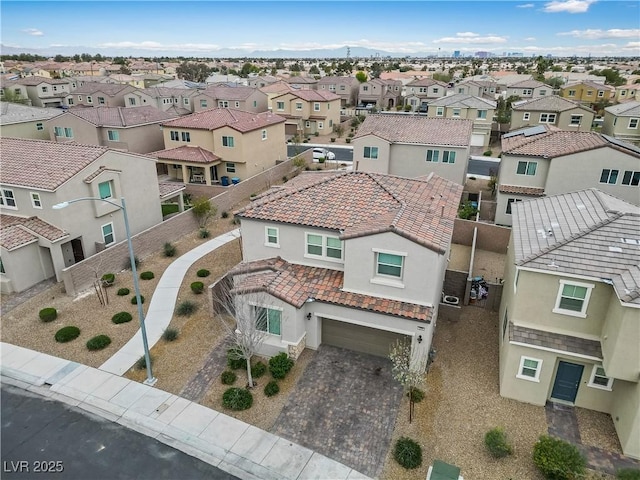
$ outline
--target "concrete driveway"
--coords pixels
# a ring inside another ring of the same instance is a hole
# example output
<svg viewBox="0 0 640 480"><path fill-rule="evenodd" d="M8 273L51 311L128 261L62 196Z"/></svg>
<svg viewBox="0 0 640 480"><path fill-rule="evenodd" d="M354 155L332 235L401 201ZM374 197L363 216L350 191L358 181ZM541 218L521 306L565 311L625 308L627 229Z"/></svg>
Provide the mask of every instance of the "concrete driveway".
<svg viewBox="0 0 640 480"><path fill-rule="evenodd" d="M338 461L370 477L379 477L389 448L403 389L391 376L391 364L388 359L323 345L310 362L277 420L274 433Z"/></svg>

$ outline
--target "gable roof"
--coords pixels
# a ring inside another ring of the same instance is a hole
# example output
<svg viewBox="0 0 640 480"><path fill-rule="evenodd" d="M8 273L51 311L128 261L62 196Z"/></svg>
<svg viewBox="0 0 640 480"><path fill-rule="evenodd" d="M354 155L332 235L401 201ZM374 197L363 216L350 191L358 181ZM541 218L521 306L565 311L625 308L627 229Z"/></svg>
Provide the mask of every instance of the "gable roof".
<svg viewBox="0 0 640 480"><path fill-rule="evenodd" d="M552 87L542 82L532 79L528 79L530 80L525 80L510 84L507 88L518 88L533 89L538 88L544 86L551 88Z"/></svg>
<svg viewBox="0 0 640 480"><path fill-rule="evenodd" d="M136 89L130 93L142 93L154 98L179 97L189 97L197 95L199 92L198 90L192 89L174 87L156 86L151 86L146 88L140 89Z"/></svg>
<svg viewBox="0 0 640 480"><path fill-rule="evenodd" d="M496 107L496 102L479 97L466 94L456 94L447 96L428 102L428 105L456 107L466 108L495 109Z"/></svg>
<svg viewBox="0 0 640 480"><path fill-rule="evenodd" d="M613 114L619 116L640 117L640 101L632 101L623 103L616 105L610 106L605 108L605 111Z"/></svg>
<svg viewBox="0 0 640 480"><path fill-rule="evenodd" d="M580 85L582 85L599 90L604 90L613 91L616 89L609 85L602 83L596 82L592 80L582 80L580 81L572 82L562 87L561 86L562 90Z"/></svg>
<svg viewBox="0 0 640 480"><path fill-rule="evenodd" d="M640 208L595 189L591 189L516 203L512 206L513 220L512 232L516 264L543 271L593 277L612 284L619 298L624 302L640 305Z"/></svg>
<svg viewBox="0 0 640 480"><path fill-rule="evenodd" d="M340 100L341 96L329 91L323 90L315 91L317 90L295 90L282 94L286 95L290 94L296 97L306 101L314 101L319 102ZM278 96L273 98L278 98L283 95Z"/></svg>
<svg viewBox="0 0 640 480"><path fill-rule="evenodd" d="M99 106L91 108L71 108L63 115L72 115L80 118L96 126L103 127L120 127L125 128L154 123L159 123L171 119L176 118L177 114L168 113L151 106L143 106L132 108Z"/></svg>
<svg viewBox="0 0 640 480"><path fill-rule="evenodd" d="M68 80L62 79L56 79L44 77L36 76L27 77L21 78L15 81L15 83L26 86L36 86L42 84L40 83L45 83L53 85L68 84L72 83Z"/></svg>
<svg viewBox="0 0 640 480"><path fill-rule="evenodd" d="M31 217L23 217L2 213L0 216L0 245L10 251L21 247L36 241L41 237L52 242L57 241L68 236L65 231L35 216Z"/></svg>
<svg viewBox="0 0 640 480"><path fill-rule="evenodd" d="M512 109L515 111L544 111L559 112L579 108L594 114L595 115L594 111L574 101L555 95L545 96L533 99L516 102L512 103Z"/></svg>
<svg viewBox="0 0 640 480"><path fill-rule="evenodd" d="M384 139L392 143L404 143L461 146L470 146L473 124L472 120L462 119L438 118L420 116L375 114L368 116L359 128L358 132L354 138L358 138L372 134Z"/></svg>
<svg viewBox="0 0 640 480"><path fill-rule="evenodd" d="M53 108L43 108L8 102L0 102L0 125L6 125L43 120L48 120L63 114L62 110Z"/></svg>
<svg viewBox="0 0 640 480"><path fill-rule="evenodd" d="M244 86L216 86L212 87L208 87L202 92L216 99L223 100L245 100L257 91L259 91L257 88Z"/></svg>
<svg viewBox="0 0 640 480"><path fill-rule="evenodd" d="M244 133L276 124L285 122L285 118L269 112L255 113L226 108L213 108L181 117L163 124L164 126L171 127L202 129L212 131L224 127L229 127Z"/></svg>
<svg viewBox="0 0 640 480"><path fill-rule="evenodd" d="M70 93L75 95L80 94L85 94L103 93L108 96L114 96L120 93L124 90L135 90L132 86L127 84L109 83L86 82Z"/></svg>
<svg viewBox="0 0 640 480"><path fill-rule="evenodd" d="M388 175L362 172L346 172L329 177L322 177L313 182L290 182L257 199L236 213L242 218L270 221L326 229L339 232L340 238L347 239L387 232L392 232L439 253L443 253L449 248L453 227L462 190L462 186L435 175L412 179ZM301 178L309 178L302 174Z"/></svg>
<svg viewBox="0 0 640 480"><path fill-rule="evenodd" d="M157 151L147 154L156 158L166 160L182 161L194 163L207 164L212 164L219 161L222 158L201 147L197 146L184 145L175 148Z"/></svg>
<svg viewBox="0 0 640 480"><path fill-rule="evenodd" d="M419 87L440 86L444 88L448 88L448 84L444 82L432 79L433 78L416 78L405 85L408 87L413 87L417 86Z"/></svg>

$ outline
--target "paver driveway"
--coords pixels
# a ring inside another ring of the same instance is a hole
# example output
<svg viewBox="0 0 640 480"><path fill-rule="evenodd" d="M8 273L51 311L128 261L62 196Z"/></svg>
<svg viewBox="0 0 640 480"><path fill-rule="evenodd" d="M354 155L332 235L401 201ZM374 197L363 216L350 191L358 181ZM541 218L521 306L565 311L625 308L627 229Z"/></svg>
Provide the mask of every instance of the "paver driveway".
<svg viewBox="0 0 640 480"><path fill-rule="evenodd" d="M398 409L402 396L402 388L391 376L391 364L388 359L359 353L335 347L323 345L310 362L276 422L274 433L303 445L371 477L378 477L381 473L394 428Z"/></svg>

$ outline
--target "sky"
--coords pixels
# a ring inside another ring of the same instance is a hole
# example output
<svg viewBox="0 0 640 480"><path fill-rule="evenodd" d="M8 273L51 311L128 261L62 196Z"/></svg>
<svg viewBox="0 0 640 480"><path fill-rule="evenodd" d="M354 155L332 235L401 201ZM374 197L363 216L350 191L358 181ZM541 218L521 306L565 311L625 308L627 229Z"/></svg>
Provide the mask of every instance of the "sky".
<svg viewBox="0 0 640 480"><path fill-rule="evenodd" d="M331 49L364 47L378 51L412 56L423 52L449 57L457 49L463 56L485 50L500 55L506 52L519 52L529 56L545 55L562 56L640 56L640 3L636 1L584 0L519 1L506 0L438 1L241 1L77 1L2 1L0 5L1 25L0 41L3 46L28 49L59 49L62 54L82 53L89 48L106 55L187 56L222 56L229 47L248 55L253 51Z"/></svg>

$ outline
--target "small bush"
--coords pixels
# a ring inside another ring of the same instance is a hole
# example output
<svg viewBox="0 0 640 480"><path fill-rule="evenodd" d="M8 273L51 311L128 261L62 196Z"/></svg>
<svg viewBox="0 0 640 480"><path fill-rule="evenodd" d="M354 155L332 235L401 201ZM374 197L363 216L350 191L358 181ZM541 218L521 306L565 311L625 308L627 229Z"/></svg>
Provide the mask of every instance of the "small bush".
<svg viewBox="0 0 640 480"><path fill-rule="evenodd" d="M492 151L490 150L486 150L488 151L483 152L483 156L490 156L492 155Z"/></svg>
<svg viewBox="0 0 640 480"><path fill-rule="evenodd" d="M237 348L230 348L227 352L227 363L228 367L234 370L240 369L246 367L246 360L240 357L241 354Z"/></svg>
<svg viewBox="0 0 640 480"><path fill-rule="evenodd" d="M126 323L132 320L132 316L130 313L126 312L122 312L116 313L111 319L114 324L119 324Z"/></svg>
<svg viewBox="0 0 640 480"><path fill-rule="evenodd" d="M414 387L411 391L412 392L407 392L407 396L411 395L411 398L414 403L418 403L422 401L423 400L425 395L423 391L420 389Z"/></svg>
<svg viewBox="0 0 640 480"><path fill-rule="evenodd" d="M51 307L48 307L41 309L39 313L39 317L42 321L47 323L52 321L56 319L57 317L57 311L55 308Z"/></svg>
<svg viewBox="0 0 640 480"><path fill-rule="evenodd" d="M493 428L486 433L484 438L485 444L490 454L495 458L502 458L512 454L512 449L507 440L504 430L500 428Z"/></svg>
<svg viewBox="0 0 640 480"><path fill-rule="evenodd" d="M145 356L143 355L137 360L135 364L135 368L139 370L143 370L147 368L147 365ZM153 356L149 355L151 365L153 365L154 361L154 360Z"/></svg>
<svg viewBox="0 0 640 480"><path fill-rule="evenodd" d="M268 382L264 389L264 393L267 397L271 397L279 393L280 389L278 384L275 380L271 380L273 381Z"/></svg>
<svg viewBox="0 0 640 480"><path fill-rule="evenodd" d="M335 143L336 139L335 137L331 137L330 139L331 143Z"/></svg>
<svg viewBox="0 0 640 480"><path fill-rule="evenodd" d="M124 263L124 268L127 269L131 269L131 265L130 256L127 256ZM134 256L134 260L136 268L138 268L141 263L141 262L137 256Z"/></svg>
<svg viewBox="0 0 640 480"><path fill-rule="evenodd" d="M230 385L234 384L237 378L237 375L233 372L229 370L225 370L221 375L221 380L222 384L226 385Z"/></svg>
<svg viewBox="0 0 640 480"><path fill-rule="evenodd" d="M188 316L192 314L197 310L198 306L196 303L188 300L182 302L177 306L176 310L176 314L180 316Z"/></svg>
<svg viewBox="0 0 640 480"><path fill-rule="evenodd" d="M197 281L191 283L190 287L193 293L197 294L201 294L204 290L204 286L203 282Z"/></svg>
<svg viewBox="0 0 640 480"><path fill-rule="evenodd" d="M617 471L616 474L616 480L640 480L640 470L631 468L625 468Z"/></svg>
<svg viewBox="0 0 640 480"><path fill-rule="evenodd" d="M93 337L87 341L86 345L88 349L92 351L104 349L111 343L111 338L106 335L100 335Z"/></svg>
<svg viewBox="0 0 640 480"><path fill-rule="evenodd" d="M247 390L242 388L232 387L223 392L223 406L228 409L236 411L246 410L252 406L253 398L252 394Z"/></svg>
<svg viewBox="0 0 640 480"><path fill-rule="evenodd" d="M178 330L174 328L168 328L163 331L162 338L166 341L170 342L174 341L178 338L179 334L179 330Z"/></svg>
<svg viewBox="0 0 640 480"><path fill-rule="evenodd" d="M319 136L319 132L315 131L317 132L314 132L314 136L317 136L315 137Z"/></svg>
<svg viewBox="0 0 640 480"><path fill-rule="evenodd" d="M154 273L150 271L145 271L140 274L140 278L143 280L150 280L154 278Z"/></svg>
<svg viewBox="0 0 640 480"><path fill-rule="evenodd" d="M577 448L577 447L567 442L550 436L545 435L540 437L534 447L533 456L533 462L546 478L554 480L571 480L581 477L585 472L585 459Z"/></svg>
<svg viewBox="0 0 640 480"><path fill-rule="evenodd" d="M227 211L223 211L221 214L221 218L225 219L229 217L229 213Z"/></svg>
<svg viewBox="0 0 640 480"><path fill-rule="evenodd" d="M110 286L114 284L115 280L115 275L112 273L105 273L101 278L101 279L103 286Z"/></svg>
<svg viewBox="0 0 640 480"><path fill-rule="evenodd" d="M294 365L294 361L288 357L286 353L282 352L277 355L273 357L269 360L269 370L274 379L284 379L293 366Z"/></svg>
<svg viewBox="0 0 640 480"><path fill-rule="evenodd" d="M198 236L199 234L199 238L207 238L210 236L210 232L206 229L205 228L201 228L199 231Z"/></svg>
<svg viewBox="0 0 640 480"><path fill-rule="evenodd" d="M396 442L394 450L394 458L401 466L407 469L413 469L419 467L422 463L422 450L419 444L413 440L406 437L401 437Z"/></svg>
<svg viewBox="0 0 640 480"><path fill-rule="evenodd" d="M68 342L76 338L80 335L80 329L75 326L67 326L60 329L56 332L54 337L57 342L62 343Z"/></svg>
<svg viewBox="0 0 640 480"><path fill-rule="evenodd" d="M210 271L206 269L199 269L196 274L197 276L202 278L210 275Z"/></svg>
<svg viewBox="0 0 640 480"><path fill-rule="evenodd" d="M129 295L130 291L128 288L120 288L119 290L118 288L117 295L120 296L124 296Z"/></svg>
<svg viewBox="0 0 640 480"><path fill-rule="evenodd" d="M166 257L174 257L177 251L176 247L169 242L165 242L163 249L164 255Z"/></svg>
<svg viewBox="0 0 640 480"><path fill-rule="evenodd" d="M285 174L282 178L282 182L285 183L288 181L288 178Z"/></svg>
<svg viewBox="0 0 640 480"><path fill-rule="evenodd" d="M251 367L251 374L253 378L259 378L263 376L267 371L267 366L264 362L259 361Z"/></svg>
<svg viewBox="0 0 640 480"><path fill-rule="evenodd" d="M351 143L351 138L347 138L345 139L346 143Z"/></svg>
<svg viewBox="0 0 640 480"><path fill-rule="evenodd" d="M131 299L131 304L136 305L137 305L137 298L134 294ZM142 294L141 296L140 294L141 304L144 304L145 300L145 298Z"/></svg>

